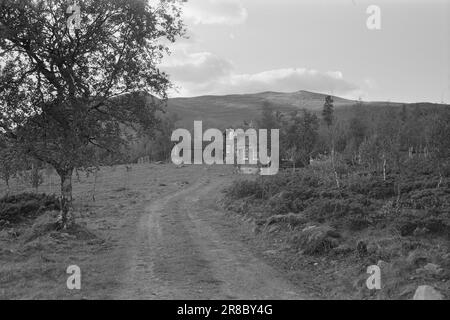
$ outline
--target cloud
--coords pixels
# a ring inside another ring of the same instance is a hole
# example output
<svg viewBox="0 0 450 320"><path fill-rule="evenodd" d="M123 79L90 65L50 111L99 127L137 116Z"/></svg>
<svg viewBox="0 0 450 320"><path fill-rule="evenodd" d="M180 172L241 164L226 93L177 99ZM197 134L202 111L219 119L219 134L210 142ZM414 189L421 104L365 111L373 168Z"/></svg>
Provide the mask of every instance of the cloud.
<svg viewBox="0 0 450 320"><path fill-rule="evenodd" d="M247 10L240 1L236 0L189 0L185 5L183 11L183 16L186 21L195 24L206 24L210 25L213 24L232 25L241 24L246 21L248 14Z"/></svg>
<svg viewBox="0 0 450 320"><path fill-rule="evenodd" d="M327 92L348 97L357 97L362 94L360 88L344 78L342 72L336 71L321 71L305 68L286 68L270 70L250 74L236 72L231 61L222 58L209 52L188 53L185 47L174 52L173 56L166 60L162 66L162 70L167 71L177 88L177 92L172 92L171 96L193 96L215 94L227 94L254 93L266 91L293 92L300 90L304 90L320 92Z"/></svg>
<svg viewBox="0 0 450 320"><path fill-rule="evenodd" d="M167 58L162 65L161 68L170 75L172 79L178 83L182 83L190 87L196 86L198 84L207 83L213 81L218 81L231 75L233 67L231 62L225 59L219 57L209 52L188 53L185 47L180 47L178 50L174 51L173 55Z"/></svg>
<svg viewBox="0 0 450 320"><path fill-rule="evenodd" d="M303 68L285 68L266 71L254 74L237 74L233 75L228 79L223 79L230 89L242 93L268 91L272 91L291 92L301 90L324 92L332 92L342 94L346 94L358 90L357 86L345 80L341 72L321 72L316 70Z"/></svg>

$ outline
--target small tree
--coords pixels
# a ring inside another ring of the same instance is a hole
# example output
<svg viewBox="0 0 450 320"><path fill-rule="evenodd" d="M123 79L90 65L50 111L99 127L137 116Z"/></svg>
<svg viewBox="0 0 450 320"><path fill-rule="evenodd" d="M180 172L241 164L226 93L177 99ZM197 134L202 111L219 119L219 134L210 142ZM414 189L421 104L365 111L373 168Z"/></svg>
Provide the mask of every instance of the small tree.
<svg viewBox="0 0 450 320"><path fill-rule="evenodd" d="M279 118L278 114L274 111L271 105L267 102L265 102L262 107L261 116L258 122L258 126L262 129L268 129L266 130L274 129L278 129L280 124L278 120Z"/></svg>
<svg viewBox="0 0 450 320"><path fill-rule="evenodd" d="M47 164L44 169L44 173L46 177L49 181L50 189L50 193L52 194L54 193L53 186L53 178L55 171L54 173L54 168L50 165Z"/></svg>
<svg viewBox="0 0 450 320"><path fill-rule="evenodd" d="M383 165L383 180L386 181L387 175L387 167L389 163L392 165L396 165L397 169L401 170L402 163L401 162L400 146L401 134L401 128L398 113L391 109L387 109L389 110L382 116L379 125L378 123L377 133L381 149L380 148Z"/></svg>
<svg viewBox="0 0 450 320"><path fill-rule="evenodd" d="M333 105L334 101L332 97L331 96L327 96L325 99L325 102L322 113L322 117L325 123L328 127L331 127L333 125L334 119L334 107Z"/></svg>
<svg viewBox="0 0 450 320"><path fill-rule="evenodd" d="M435 164L436 169L439 176L439 181L437 187L438 189L441 185L443 180L443 174L445 169L450 169L450 111L445 114L434 121L432 130L431 131L431 142L432 160Z"/></svg>
<svg viewBox="0 0 450 320"><path fill-rule="evenodd" d="M281 118L281 114L277 112L274 111L272 107L268 102L264 102L263 107L262 105L261 115L257 123L257 124L260 129L264 129L268 130L268 132L273 129L280 129L281 124L280 122ZM268 135L267 140L268 151L270 152L271 150L271 135Z"/></svg>
<svg viewBox="0 0 450 320"><path fill-rule="evenodd" d="M28 177L28 180L30 184L35 190L36 194L38 191L39 187L43 182L43 175L40 170L38 165L34 163L33 162L31 170Z"/></svg>
<svg viewBox="0 0 450 320"><path fill-rule="evenodd" d="M96 200L95 196L96 194L97 183L98 179L98 175L100 171L100 168L98 167L91 167L85 169L86 174L86 178L89 178L91 174L92 175L93 175L94 182L93 180L93 186L91 192L91 197L93 202L97 201Z"/></svg>
<svg viewBox="0 0 450 320"><path fill-rule="evenodd" d="M317 116L306 110L301 111L303 112L294 112L290 114L290 116L283 121L281 137L282 141L282 148L286 157L292 158L296 165L298 163L304 166L308 166L312 155L314 151L318 136L319 121Z"/></svg>
<svg viewBox="0 0 450 320"><path fill-rule="evenodd" d="M336 126L333 127L334 121L334 104L333 106L334 100L330 95L325 98L325 102L322 113L322 117L328 129L328 132L330 144L330 149L331 161L334 174L336 183L338 188L340 187L339 176L337 171L336 160L336 154L335 156L336 150L335 145L336 141L334 131L336 131Z"/></svg>
<svg viewBox="0 0 450 320"><path fill-rule="evenodd" d="M359 152L360 147L366 137L367 129L363 121L359 117L355 117L350 120L348 131L348 136L347 138L348 142L347 146L349 151L352 155L352 161L356 160L359 165L361 161L361 156Z"/></svg>
<svg viewBox="0 0 450 320"><path fill-rule="evenodd" d="M2 145L0 140L0 177L5 183L7 187L7 192L9 195L10 189L10 180L17 172L19 168L18 163L19 160L15 153L12 149L7 147L5 143Z"/></svg>
<svg viewBox="0 0 450 320"><path fill-rule="evenodd" d="M289 148L285 151L286 158L287 157L292 163L292 172L295 173L297 159L298 157L298 152L296 147L294 146Z"/></svg>
<svg viewBox="0 0 450 320"><path fill-rule="evenodd" d="M376 135L371 135L363 141L363 142L360 146L359 151L361 155L361 159L363 164L371 171L377 171L381 160L381 150L382 148L378 138Z"/></svg>

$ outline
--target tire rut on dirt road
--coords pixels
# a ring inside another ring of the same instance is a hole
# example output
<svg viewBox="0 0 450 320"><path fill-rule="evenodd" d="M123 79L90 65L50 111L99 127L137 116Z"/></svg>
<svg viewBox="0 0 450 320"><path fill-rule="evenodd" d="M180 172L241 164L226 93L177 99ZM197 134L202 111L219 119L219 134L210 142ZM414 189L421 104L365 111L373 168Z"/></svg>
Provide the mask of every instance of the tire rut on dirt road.
<svg viewBox="0 0 450 320"><path fill-rule="evenodd" d="M218 229L221 223L226 220L226 216L215 208L214 202L222 187L222 182L217 176L211 181L207 177L203 177L184 189L155 201L148 206L141 218L129 250L129 257L125 275L121 281L121 290L112 298L121 299L300 299L305 298L301 291L287 280L277 271L255 256L247 246L231 234L225 237Z"/></svg>

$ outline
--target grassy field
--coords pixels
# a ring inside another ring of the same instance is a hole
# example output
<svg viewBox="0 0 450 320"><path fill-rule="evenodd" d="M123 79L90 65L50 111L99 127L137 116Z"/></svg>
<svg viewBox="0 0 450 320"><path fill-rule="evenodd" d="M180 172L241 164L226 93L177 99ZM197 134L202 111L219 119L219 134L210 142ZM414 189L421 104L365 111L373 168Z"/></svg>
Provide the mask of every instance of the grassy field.
<svg viewBox="0 0 450 320"><path fill-rule="evenodd" d="M92 201L92 192L94 185L94 177L81 174L79 180L74 174L74 201L76 220L80 227L76 232L65 233L55 232L40 232L40 226L50 219L51 213L47 213L36 220L29 220L0 230L0 299L83 299L108 298L119 285L126 257L126 250L139 218L144 208L145 204L165 194L178 191L184 185L180 182L192 180L197 169L193 167L178 171L173 165L134 165L131 172L127 172L125 166L109 167L101 168L97 178L96 202ZM67 277L66 270L69 265L78 265L82 270L82 291L69 291L66 286ZM53 185L48 178L40 188L39 192L51 193L56 191L57 176L52 176ZM13 193L19 193L33 190L17 181L13 181ZM6 189L3 184L0 191L5 193Z"/></svg>

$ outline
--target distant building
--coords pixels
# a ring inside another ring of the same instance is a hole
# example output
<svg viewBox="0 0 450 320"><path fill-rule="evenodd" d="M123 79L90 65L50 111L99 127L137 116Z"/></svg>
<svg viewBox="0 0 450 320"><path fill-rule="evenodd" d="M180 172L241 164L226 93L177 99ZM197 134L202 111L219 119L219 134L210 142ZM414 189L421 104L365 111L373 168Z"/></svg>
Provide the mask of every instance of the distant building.
<svg viewBox="0 0 450 320"><path fill-rule="evenodd" d="M229 157L234 156L235 161L234 162L241 172L241 173L252 174L258 173L257 172L258 165L259 161L258 148L257 142L258 143L257 133L255 128L252 122L243 129L234 129L224 133L226 147L225 150L226 150L225 157ZM247 135L249 129L254 129L255 136ZM244 143L239 144L238 141L244 141ZM250 141L253 140L253 143Z"/></svg>

